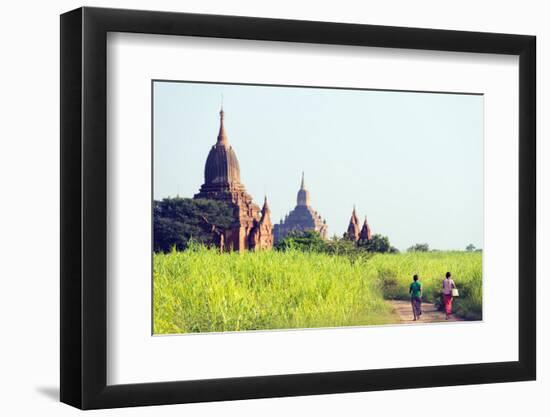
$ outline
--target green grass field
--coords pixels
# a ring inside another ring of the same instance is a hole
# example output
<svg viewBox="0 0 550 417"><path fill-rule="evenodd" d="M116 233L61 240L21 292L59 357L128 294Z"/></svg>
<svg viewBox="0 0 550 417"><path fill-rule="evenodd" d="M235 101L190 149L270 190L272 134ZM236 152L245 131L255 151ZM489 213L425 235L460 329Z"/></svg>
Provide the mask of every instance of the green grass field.
<svg viewBox="0 0 550 417"><path fill-rule="evenodd" d="M451 270L462 295L456 304L458 312L470 319L479 319L481 315L481 253L446 252L376 255L370 258L359 258L352 260L344 256L294 251L281 252L273 251L220 254L216 251L200 247L183 252L159 253L154 255L154 334L325 327L388 324L397 321L385 298L404 299L408 297L408 287L413 273L418 273L424 285L426 301L435 301L445 272Z"/></svg>

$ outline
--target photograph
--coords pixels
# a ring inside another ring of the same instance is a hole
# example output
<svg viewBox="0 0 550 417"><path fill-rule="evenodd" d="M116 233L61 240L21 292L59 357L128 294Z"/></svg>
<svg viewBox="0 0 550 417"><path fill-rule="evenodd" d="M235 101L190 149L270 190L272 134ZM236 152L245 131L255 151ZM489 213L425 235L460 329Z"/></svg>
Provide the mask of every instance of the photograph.
<svg viewBox="0 0 550 417"><path fill-rule="evenodd" d="M465 92L400 91L299 86L211 83L174 80L152 80L153 218L153 330L154 335L386 325L453 323L482 320L483 271L484 95Z"/></svg>
<svg viewBox="0 0 550 417"><path fill-rule="evenodd" d="M38 63L46 48L32 48L45 39L58 47L51 66L33 87L50 90L37 123L31 123L21 82L8 83L14 90L13 108L25 108L13 134L36 138L37 147L25 140L13 140L28 160L7 171L29 173L29 186L15 186L34 203L14 194L6 206L24 214L23 222L4 215L16 233L10 249L34 245L36 236L60 238L57 257L49 243L34 251L37 261L10 263L35 267L35 272L8 281L29 283L25 276L33 277L37 291L7 291L31 296L30 304L41 307L38 315L17 297L7 297L8 311L21 313L26 320L14 320L16 349L36 346L26 323L39 330L45 349L29 356L33 366L8 368L8 380L34 386L34 394L14 395L9 408L57 406L70 413L126 407L148 416L155 405L170 415L206 407L215 415L263 415L268 401L273 415L348 412L388 414L388 404L427 404L451 417L485 411L516 414L542 405L537 343L546 336L538 332L537 269L541 200L537 142L539 89L540 39L550 33L542 17L526 7L495 13L495 5L457 8L450 14L417 5L404 14L389 6L385 15L377 5L352 9L336 5L333 11L294 2L290 11L206 8L158 10L85 6L62 10L56 31L44 29L53 19L34 19L43 36L27 33L31 47L16 48ZM60 133L57 147L26 130L49 125ZM53 223L34 213L43 194L52 197ZM36 185L51 167L57 168L55 191ZM34 220L57 231L21 233L21 227ZM512 392L526 398L516 407L500 400ZM43 277L49 262L55 269L57 284ZM28 166L45 167L35 176Z"/></svg>

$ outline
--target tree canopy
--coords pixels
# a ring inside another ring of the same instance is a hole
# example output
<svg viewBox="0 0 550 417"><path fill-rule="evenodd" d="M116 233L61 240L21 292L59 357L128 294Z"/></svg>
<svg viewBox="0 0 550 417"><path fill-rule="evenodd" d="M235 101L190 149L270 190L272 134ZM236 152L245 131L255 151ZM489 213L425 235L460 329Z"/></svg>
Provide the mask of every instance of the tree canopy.
<svg viewBox="0 0 550 417"><path fill-rule="evenodd" d="M153 212L153 244L155 252L167 252L174 248L181 251L187 249L191 241L209 246L216 244L213 227L220 231L229 228L234 221L232 208L226 203L217 200L178 198L166 198L160 201L154 201ZM293 250L323 252L337 255L358 256L366 256L370 253L395 253L399 251L391 245L388 237L376 233L370 241L356 243L347 239L335 236L329 240L323 239L318 232L310 231L292 231L274 247L277 251Z"/></svg>
<svg viewBox="0 0 550 417"><path fill-rule="evenodd" d="M281 241L277 243L276 250L284 250L293 249L307 251L324 252L339 255L355 255L369 253L398 253L397 249L391 246L388 237L377 234L373 236L371 240L367 242L361 242L357 244L351 240L334 236L329 240L324 240L316 231L292 231Z"/></svg>
<svg viewBox="0 0 550 417"><path fill-rule="evenodd" d="M395 253L399 252L396 247L391 246L388 236L383 236L379 234L372 235L372 239L366 242L359 242L358 246L370 252L381 253Z"/></svg>
<svg viewBox="0 0 550 417"><path fill-rule="evenodd" d="M174 247L178 250L186 249L190 240L207 245L213 245L214 235L212 231L212 226L222 229L229 228L233 221L232 209L224 202L212 200L183 198L166 198L160 201L154 201L153 211L154 245L154 252L168 252Z"/></svg>
<svg viewBox="0 0 550 417"><path fill-rule="evenodd" d="M318 232L312 231L292 231L287 234L283 240L277 243L276 248L278 250L283 250L294 249L304 251L311 251L320 252L324 251L325 242Z"/></svg>
<svg viewBox="0 0 550 417"><path fill-rule="evenodd" d="M417 243L407 249L407 252L429 252L430 250L428 243Z"/></svg>

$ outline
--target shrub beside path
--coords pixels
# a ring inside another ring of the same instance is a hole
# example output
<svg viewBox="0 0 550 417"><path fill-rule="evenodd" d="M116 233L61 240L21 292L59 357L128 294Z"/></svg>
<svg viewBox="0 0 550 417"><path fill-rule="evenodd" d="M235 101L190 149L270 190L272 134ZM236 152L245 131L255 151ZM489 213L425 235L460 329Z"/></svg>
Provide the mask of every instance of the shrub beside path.
<svg viewBox="0 0 550 417"><path fill-rule="evenodd" d="M411 303L410 301L398 300L387 300L393 308L396 315L399 319L399 323L407 323L411 324L420 323L425 323L459 321L463 321L463 319L453 314L448 320L445 320L445 313L436 309L433 303L424 302L422 305L422 314L419 320L415 322L413 318Z"/></svg>

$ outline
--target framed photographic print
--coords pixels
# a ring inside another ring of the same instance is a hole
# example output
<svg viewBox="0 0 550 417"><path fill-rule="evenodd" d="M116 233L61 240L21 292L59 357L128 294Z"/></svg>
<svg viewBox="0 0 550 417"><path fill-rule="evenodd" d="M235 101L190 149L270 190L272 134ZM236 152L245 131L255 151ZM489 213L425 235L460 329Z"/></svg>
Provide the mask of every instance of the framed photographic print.
<svg viewBox="0 0 550 417"><path fill-rule="evenodd" d="M533 380L536 375L535 37L529 36L228 16L91 8L81 8L61 15L61 401L85 409Z"/></svg>

